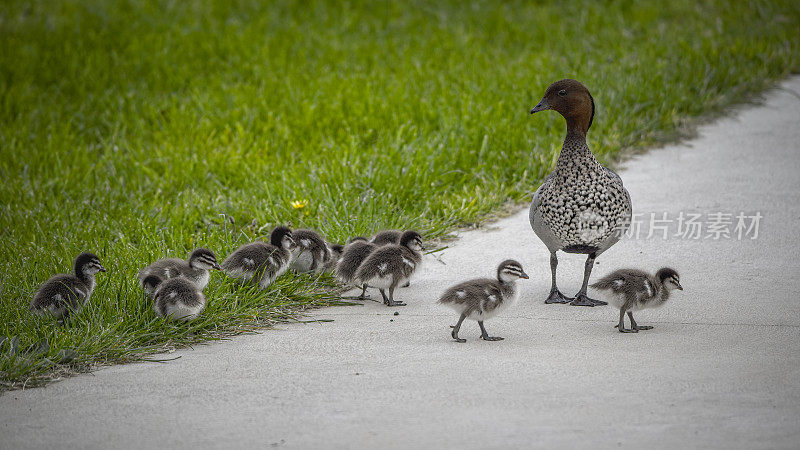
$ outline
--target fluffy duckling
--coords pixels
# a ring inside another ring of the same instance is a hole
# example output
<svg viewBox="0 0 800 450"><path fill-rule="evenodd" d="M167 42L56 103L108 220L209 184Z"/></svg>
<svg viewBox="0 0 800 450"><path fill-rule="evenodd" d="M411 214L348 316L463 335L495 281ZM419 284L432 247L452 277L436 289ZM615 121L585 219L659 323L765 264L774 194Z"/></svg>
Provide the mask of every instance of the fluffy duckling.
<svg viewBox="0 0 800 450"><path fill-rule="evenodd" d="M356 274L360 266L367 258L378 246L367 241L366 238L358 236L351 239L344 249L340 257L336 266L335 275L342 283L358 285L362 286L362 293L354 299L363 300L369 298L366 294L367 284L361 282L356 278Z"/></svg>
<svg viewBox="0 0 800 450"><path fill-rule="evenodd" d="M290 266L296 273L302 273L319 272L323 270L326 262L330 260L331 254L326 242L319 233L313 230L305 229L299 229L292 232L292 237L296 244L292 251L292 261Z"/></svg>
<svg viewBox="0 0 800 450"><path fill-rule="evenodd" d="M74 262L74 274L61 274L53 276L40 286L34 295L29 308L34 314L45 315L49 314L60 320L69 318L70 314L78 312L85 302L89 300L96 284L95 274L99 272L107 272L96 255L87 252L79 254Z"/></svg>
<svg viewBox="0 0 800 450"><path fill-rule="evenodd" d="M670 268L661 268L654 276L646 272L635 269L620 269L613 272L591 285L591 287L600 291L607 298L610 303L619 308L619 321L616 327L623 333L634 333L640 330L648 330L654 327L638 325L634 320L632 312L644 309L661 307L668 299L672 290L683 290L678 273ZM624 316L627 311L631 325L631 329L624 328Z"/></svg>
<svg viewBox="0 0 800 450"><path fill-rule="evenodd" d="M384 230L375 234L370 240L371 243L380 246L394 244L399 244L403 233L403 231L399 230Z"/></svg>
<svg viewBox="0 0 800 450"><path fill-rule="evenodd" d="M459 338L458 333L462 322L466 319L476 320L480 326L482 339L489 341L498 341L504 338L489 336L483 323L514 304L517 299L516 279L528 279L529 277L523 270L521 264L514 260L505 260L497 267L497 279L481 278L466 281L451 287L444 292L438 302L452 308L461 315L451 334L457 342L464 343L466 339Z"/></svg>
<svg viewBox="0 0 800 450"><path fill-rule="evenodd" d="M148 297L152 299L158 287L164 280L164 279L156 275L148 275L140 282L141 286Z"/></svg>
<svg viewBox="0 0 800 450"><path fill-rule="evenodd" d="M551 291L545 303L570 303L574 306L588 306L605 305L605 302L589 298L586 294L588 283L595 259L619 240L629 226L632 212L630 197L620 177L613 171L600 165L587 145L586 136L592 123L595 111L594 100L586 87L578 81L567 79L556 82L549 86L542 100L531 110L531 114L546 110L555 110L565 118L567 127L566 136L554 171L548 175L533 196L529 217L532 229L549 249L552 278ZM557 250L569 253L587 254L582 287L573 299L564 296L556 286Z"/></svg>
<svg viewBox="0 0 800 450"><path fill-rule="evenodd" d="M336 268L337 264L343 253L345 246L340 244L334 244L328 243L329 254L329 258L325 262L323 271L328 272L334 272Z"/></svg>
<svg viewBox="0 0 800 450"><path fill-rule="evenodd" d="M396 287L409 280L418 267L422 260L421 250L426 250L422 244L421 235L415 231L407 231L402 234L399 244L392 244L377 248L365 259L356 272L355 278L365 284L379 289L387 306L405 306L405 303L394 301L393 294ZM388 298L385 291L388 290Z"/></svg>
<svg viewBox="0 0 800 450"><path fill-rule="evenodd" d="M162 279L167 279L179 276L182 276L195 283L200 290L204 289L207 285L210 277L209 269L222 270L213 252L205 248L198 248L192 251L187 261L176 258L169 258L158 260L140 271L138 275L140 285L144 288L144 279L150 275L154 275Z"/></svg>
<svg viewBox="0 0 800 450"><path fill-rule="evenodd" d="M225 259L222 264L222 268L230 277L238 279L243 282L253 281L263 290L288 269L291 256L291 251L296 245L289 228L280 225L272 230L269 243L260 241L242 245Z"/></svg>
<svg viewBox="0 0 800 450"><path fill-rule="evenodd" d="M156 314L161 317L167 317L174 320L190 321L198 317L206 305L206 299L201 291L194 282L182 276L170 278L158 283L158 277L152 275L145 278L143 284L152 288L155 282L155 290L151 292L154 301L153 308Z"/></svg>

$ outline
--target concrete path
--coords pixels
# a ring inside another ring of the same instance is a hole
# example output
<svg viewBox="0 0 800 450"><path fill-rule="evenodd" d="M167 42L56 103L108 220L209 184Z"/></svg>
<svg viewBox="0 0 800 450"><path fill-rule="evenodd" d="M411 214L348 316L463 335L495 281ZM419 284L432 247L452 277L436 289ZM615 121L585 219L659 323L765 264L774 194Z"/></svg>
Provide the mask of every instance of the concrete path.
<svg viewBox="0 0 800 450"><path fill-rule="evenodd" d="M798 448L800 442L800 262L797 257L800 207L800 78L795 77L767 95L766 105L746 108L701 129L699 138L685 144L654 150L629 162L621 174L633 199L635 212L646 214L639 237L624 240L598 259L594 278L620 266L634 266L652 270L668 264L680 271L684 288L663 309L638 313L637 321L655 326L654 330L624 335L613 329L618 313L611 307L584 308L542 304L549 287L548 253L529 228L526 210L494 224L490 230L467 232L436 260L431 256L411 287L396 294L410 306L389 309L377 303L320 310L314 316L336 321L329 323L279 325L278 329L177 353L182 357L166 364L144 363L111 367L38 389L11 392L0 397L0 447L142 447L438 448L573 447L596 448ZM467 344L454 343L448 334L457 317L434 302L446 286L466 278L490 274L505 257L519 259L533 279L520 281L521 299L516 307L487 324L490 333L507 338L500 342L481 342L476 323L466 323L461 332ZM668 223L668 240L658 226L648 240L651 212L670 221L699 212L703 238L677 236L677 222ZM560 285L567 295L578 291L584 260L577 256L563 256L560 267ZM761 216L756 240L744 229L742 239L705 237L716 228L736 233L737 215ZM733 214L729 225L714 219L713 213Z"/></svg>

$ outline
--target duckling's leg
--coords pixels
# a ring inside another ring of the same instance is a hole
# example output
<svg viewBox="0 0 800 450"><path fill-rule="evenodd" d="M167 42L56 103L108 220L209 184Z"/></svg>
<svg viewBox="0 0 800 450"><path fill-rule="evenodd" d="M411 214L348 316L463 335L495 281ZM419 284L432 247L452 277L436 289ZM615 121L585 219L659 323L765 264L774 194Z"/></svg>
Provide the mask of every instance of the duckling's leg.
<svg viewBox="0 0 800 450"><path fill-rule="evenodd" d="M638 325L635 321L633 317L632 312L628 311L627 313L631 323L631 328L634 330L648 330L653 328L653 326L646 326Z"/></svg>
<svg viewBox="0 0 800 450"><path fill-rule="evenodd" d="M565 296L558 290L556 282L556 271L558 263L558 260L555 252L552 252L550 258L550 263L552 278L551 290L548 297L545 301L546 304L557 303L569 303L572 299Z"/></svg>
<svg viewBox="0 0 800 450"><path fill-rule="evenodd" d="M379 289L379 291L381 294L382 295L384 304L389 305L389 301L390 301L386 294L384 289Z"/></svg>
<svg viewBox="0 0 800 450"><path fill-rule="evenodd" d="M356 300L369 300L371 299L369 295L366 295L367 285L368 284L363 284L361 294L357 296L353 296L341 297L345 299Z"/></svg>
<svg viewBox="0 0 800 450"><path fill-rule="evenodd" d="M451 335L457 342L461 343L465 343L466 339L459 338L458 335L459 330L462 323L466 317L466 315L462 314L459 319L456 325L450 327L454 329L452 330Z"/></svg>
<svg viewBox="0 0 800 450"><path fill-rule="evenodd" d="M397 301L397 302L393 300L393 293L396 287L397 286L393 285L389 288L389 296L387 306L406 306L406 304L402 302Z"/></svg>
<svg viewBox="0 0 800 450"><path fill-rule="evenodd" d="M493 337L489 336L484 326L483 321L478 321L481 331L481 338L487 341L497 341L505 339L502 337Z"/></svg>
<svg viewBox="0 0 800 450"><path fill-rule="evenodd" d="M627 309L627 305L623 305L620 309L619 318L619 322L616 326L621 333L635 333L639 330L632 326L629 330L624 327L624 319L625 313Z"/></svg>
<svg viewBox="0 0 800 450"><path fill-rule="evenodd" d="M589 298L586 294L588 286L588 282L594 263L596 257L596 253L590 253L585 264L585 270L583 283L581 288L575 298L570 304L573 306L596 306L605 305L608 303L606 302Z"/></svg>

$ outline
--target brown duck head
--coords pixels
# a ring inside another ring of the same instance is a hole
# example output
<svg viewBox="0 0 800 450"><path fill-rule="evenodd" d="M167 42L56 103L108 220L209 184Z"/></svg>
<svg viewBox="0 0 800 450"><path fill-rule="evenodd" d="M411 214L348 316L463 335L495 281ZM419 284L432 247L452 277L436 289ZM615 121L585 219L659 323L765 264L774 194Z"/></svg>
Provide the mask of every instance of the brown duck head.
<svg viewBox="0 0 800 450"><path fill-rule="evenodd" d="M545 110L554 110L560 113L566 120L568 133L575 131L579 132L585 136L590 128L594 117L595 107L593 99L587 88L581 83L572 79L564 79L550 85L541 101L531 110L531 114Z"/></svg>

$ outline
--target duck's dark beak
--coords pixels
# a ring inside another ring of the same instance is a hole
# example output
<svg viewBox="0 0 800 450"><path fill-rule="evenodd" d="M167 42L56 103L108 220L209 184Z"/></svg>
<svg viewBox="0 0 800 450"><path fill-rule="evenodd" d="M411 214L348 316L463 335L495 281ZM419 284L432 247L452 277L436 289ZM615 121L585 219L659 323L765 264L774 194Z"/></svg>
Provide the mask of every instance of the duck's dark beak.
<svg viewBox="0 0 800 450"><path fill-rule="evenodd" d="M101 272L107 272L107 269L102 266L101 266L97 269Z"/></svg>
<svg viewBox="0 0 800 450"><path fill-rule="evenodd" d="M520 274L520 278L525 279L529 279L529 277L527 273L523 272Z"/></svg>
<svg viewBox="0 0 800 450"><path fill-rule="evenodd" d="M679 283L677 287L677 288L682 291L683 289L683 288Z"/></svg>
<svg viewBox="0 0 800 450"><path fill-rule="evenodd" d="M543 98L531 111L530 113L533 114L537 112L538 112L550 109L550 107L546 99L547 98Z"/></svg>
<svg viewBox="0 0 800 450"><path fill-rule="evenodd" d="M213 266L212 267L217 270L220 271L222 270L222 268L219 264L215 262Z"/></svg>

